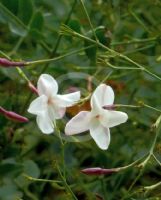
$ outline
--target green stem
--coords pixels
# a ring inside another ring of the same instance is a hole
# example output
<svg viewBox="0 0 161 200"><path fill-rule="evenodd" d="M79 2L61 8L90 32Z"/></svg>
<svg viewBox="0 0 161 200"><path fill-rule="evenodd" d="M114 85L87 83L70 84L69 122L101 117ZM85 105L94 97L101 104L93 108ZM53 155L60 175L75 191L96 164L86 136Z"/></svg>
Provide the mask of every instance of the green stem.
<svg viewBox="0 0 161 200"><path fill-rule="evenodd" d="M94 36L96 41L98 42L98 38L97 37L93 26L88 13L84 3L83 0L80 0L80 2L82 6L88 21L90 26L93 33L93 37Z"/></svg>
<svg viewBox="0 0 161 200"><path fill-rule="evenodd" d="M55 47L54 47L52 52L50 53L49 58L51 58L52 60L53 55L54 57L56 53L61 41L62 35L59 35L56 42ZM67 17L66 21L64 22L65 24L68 23L69 20L71 16L77 1L78 0L74 0L74 2L72 8ZM47 69L49 65L50 60L49 59L45 59L46 64L45 65L40 72L39 75L45 72ZM23 109L22 110L22 114L25 110L27 104L28 106L28 102L29 104L31 97L32 99L32 94L30 94L27 99L25 103L25 105ZM28 63L31 64L37 64L35 63L40 64L44 62L39 62L33 61L33 63L31 62ZM60 56L59 59L61 59Z"/></svg>
<svg viewBox="0 0 161 200"><path fill-rule="evenodd" d="M161 77L160 77L157 75L153 73L138 63L134 61L125 55L122 54L117 52L114 50L113 50L99 42L85 36L81 34L74 31L67 26L63 25L62 26L61 32L62 34L73 35L75 37L77 37L90 42L99 46L99 47L104 49L110 52L113 57L117 56L124 59L125 60L132 64L136 66L150 75L156 78L161 81Z"/></svg>
<svg viewBox="0 0 161 200"><path fill-rule="evenodd" d="M134 12L130 9L129 11L130 13L142 27L148 32L151 32L149 30L144 24L141 20L135 13L136 12Z"/></svg>
<svg viewBox="0 0 161 200"><path fill-rule="evenodd" d="M101 82L102 83L104 83L106 81L108 81L106 80L110 77L113 72L111 70L107 75Z"/></svg>
<svg viewBox="0 0 161 200"><path fill-rule="evenodd" d="M58 172L63 182L67 192L69 192L74 200L79 200L77 198L68 184L66 180L63 176L60 170L58 164L57 166Z"/></svg>
<svg viewBox="0 0 161 200"><path fill-rule="evenodd" d="M63 58L73 55L85 50L86 49L88 49L94 46L92 45L90 45L90 46L76 50L71 52L57 57L46 59L39 60L26 62L26 65L32 65L37 64L48 63L53 61L57 61Z"/></svg>
<svg viewBox="0 0 161 200"><path fill-rule="evenodd" d="M56 121L53 121L54 125L54 128L56 132L58 135L59 141L60 139L61 149L61 159L63 167L63 176L66 177L66 173L65 162L65 156L64 151L65 143L64 143L62 138L61 135L59 128L57 126Z"/></svg>
<svg viewBox="0 0 161 200"><path fill-rule="evenodd" d="M140 158L136 160L128 165L121 167L115 168L119 171L126 170L134 166L137 166L140 161L147 156L145 155Z"/></svg>
<svg viewBox="0 0 161 200"><path fill-rule="evenodd" d="M157 188L157 187L161 186L161 181L153 185L149 186L146 186L145 185L144 190L149 191L150 191Z"/></svg>
<svg viewBox="0 0 161 200"><path fill-rule="evenodd" d="M2 3L0 3L0 8L3 10L1 11L7 13L7 15L11 17L9 18L13 21L14 21L24 29L27 30L27 29L23 22L11 12L10 13L10 9L9 11Z"/></svg>
<svg viewBox="0 0 161 200"><path fill-rule="evenodd" d="M101 177L100 179L102 188L103 196L104 194L104 199L108 199L108 195L106 187L106 185L104 177Z"/></svg>
<svg viewBox="0 0 161 200"><path fill-rule="evenodd" d="M156 162L161 166L161 163L154 154L152 155Z"/></svg>
<svg viewBox="0 0 161 200"><path fill-rule="evenodd" d="M129 197L129 193L135 184L139 179L142 175L144 171L144 169L141 169L139 173L131 184L127 192L121 199L122 200L128 199L126 198Z"/></svg>
<svg viewBox="0 0 161 200"><path fill-rule="evenodd" d="M158 109L143 103L142 101L141 105L130 105L118 104L114 104L115 107L123 107L136 108L146 107L150 109L158 112L161 113L161 110Z"/></svg>
<svg viewBox="0 0 161 200"><path fill-rule="evenodd" d="M21 71L23 70L18 67L16 67L17 70L19 74L22 78L28 82L30 82L30 81L23 71Z"/></svg>
<svg viewBox="0 0 161 200"><path fill-rule="evenodd" d="M151 38L143 39L139 40L141 39L136 39L128 41L118 42L113 42L109 45L111 46L124 45L139 43L153 42L157 41L159 37L153 37Z"/></svg>
<svg viewBox="0 0 161 200"><path fill-rule="evenodd" d="M54 48L51 54L51 55L55 55L60 44L62 36L60 33L59 35ZM64 24L67 24L69 21L75 7L77 2L77 0L74 0L72 7L68 15L66 20L65 20Z"/></svg>
<svg viewBox="0 0 161 200"><path fill-rule="evenodd" d="M138 68L134 67L121 67L115 66L110 63L106 61L102 61L105 63L110 67L114 69L127 70L140 70L140 68L136 67ZM102 59L101 58L101 60L102 60Z"/></svg>
<svg viewBox="0 0 161 200"><path fill-rule="evenodd" d="M127 192L123 198L120 200L123 200L127 198L128 195L129 197L129 193L137 181L142 175L147 164L150 159L153 155L154 150L158 136L161 130L161 119L160 116L157 120L155 125L157 126L156 129L157 127L156 132L156 134L152 144L148 155L144 161L137 166L141 168L141 169L138 175L132 183L129 188ZM158 121L159 119L159 123Z"/></svg>
<svg viewBox="0 0 161 200"><path fill-rule="evenodd" d="M26 37L20 37L18 41L12 50L9 54L9 56L13 55L19 48L23 42L25 38Z"/></svg>
<svg viewBox="0 0 161 200"><path fill-rule="evenodd" d="M158 109L148 105L144 103L143 102L143 106L153 110L161 113L161 110Z"/></svg>
<svg viewBox="0 0 161 200"><path fill-rule="evenodd" d="M155 137L150 150L150 154L152 155L154 151L155 146L157 141L157 139L161 130L161 121L160 119L159 124L157 124L157 128Z"/></svg>
<svg viewBox="0 0 161 200"><path fill-rule="evenodd" d="M62 181L54 180L40 179L32 177L26 174L23 174L24 177L31 181L43 182L56 183L62 183Z"/></svg>

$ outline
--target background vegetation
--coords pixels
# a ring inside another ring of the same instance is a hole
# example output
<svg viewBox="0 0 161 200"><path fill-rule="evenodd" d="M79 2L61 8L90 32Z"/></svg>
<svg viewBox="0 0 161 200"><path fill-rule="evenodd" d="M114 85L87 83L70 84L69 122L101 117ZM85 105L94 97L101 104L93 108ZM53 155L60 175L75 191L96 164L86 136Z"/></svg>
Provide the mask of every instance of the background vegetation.
<svg viewBox="0 0 161 200"><path fill-rule="evenodd" d="M53 200L69 199L92 200L96 199L115 200L121 199L154 200L161 200L161 184L154 188L146 189L145 187L161 182L161 173L160 166L161 154L160 135L154 147L154 156L149 157L148 161L141 164L143 168L135 167L110 175L94 176L88 176L81 173L81 169L92 167L113 168L127 165L140 158L149 152L155 137L156 129L152 126L159 116L161 89L160 81L161 71L161 0L155 0L130 0L126 1L120 0L92 0L86 1L72 0L68 1L64 0L0 0L0 57L5 57L17 61L23 60L28 61L34 61L53 58L59 58L49 62L41 61L37 63L32 63L22 69L30 81L36 85L40 73L48 73L60 81L60 76L65 75L68 81L60 82L60 92L64 92L74 87L81 89L85 98L96 86L96 81L101 82L103 81L113 87L116 94L116 103L141 106L137 108L123 107L119 109L128 113L129 118L128 122L111 130L111 143L108 151L101 151L92 140L82 142L68 142L62 147L57 134L45 135L40 132L35 121L35 117L26 112L30 103L36 96L31 91L22 71L17 68L0 68L0 105L6 109L14 111L30 119L29 123L16 123L0 115L0 199L5 200L41 200ZM77 106L69 110L65 118L70 118L79 111ZM70 72L74 72L81 77L82 73L86 74L83 79L79 78L68 78ZM89 107L88 102L78 108L80 111ZM63 136L64 122L59 121L59 126ZM62 148L64 148L64 155L65 163L62 161ZM63 169L65 165L65 173L62 177ZM75 194L73 198L70 189ZM63 181L57 183L53 180ZM80 137L74 137L78 141ZM151 105L152 109L147 106Z"/></svg>

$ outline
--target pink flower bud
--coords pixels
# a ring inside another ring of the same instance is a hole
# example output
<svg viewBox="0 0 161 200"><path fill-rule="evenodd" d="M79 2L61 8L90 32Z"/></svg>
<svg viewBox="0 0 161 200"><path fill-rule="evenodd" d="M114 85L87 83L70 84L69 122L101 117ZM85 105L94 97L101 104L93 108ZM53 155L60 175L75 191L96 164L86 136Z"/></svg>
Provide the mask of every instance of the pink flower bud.
<svg viewBox="0 0 161 200"><path fill-rule="evenodd" d="M103 106L104 109L109 110L115 110L116 106L113 104L114 105L109 105Z"/></svg>
<svg viewBox="0 0 161 200"><path fill-rule="evenodd" d="M28 85L32 92L36 94L37 95L39 95L38 92L37 88L30 82L28 82Z"/></svg>
<svg viewBox="0 0 161 200"><path fill-rule="evenodd" d="M87 175L110 175L111 174L120 171L116 168L109 169L105 169L97 167L95 168L88 168L81 170L81 172Z"/></svg>
<svg viewBox="0 0 161 200"><path fill-rule="evenodd" d="M5 110L4 108L0 107L0 113L1 113L6 117L12 120L19 122L28 122L29 120L27 118L20 115L14 112Z"/></svg>
<svg viewBox="0 0 161 200"><path fill-rule="evenodd" d="M11 61L5 58L0 58L0 66L5 67L12 67L21 66L19 67L24 66L27 64L23 61L21 62L19 62Z"/></svg>

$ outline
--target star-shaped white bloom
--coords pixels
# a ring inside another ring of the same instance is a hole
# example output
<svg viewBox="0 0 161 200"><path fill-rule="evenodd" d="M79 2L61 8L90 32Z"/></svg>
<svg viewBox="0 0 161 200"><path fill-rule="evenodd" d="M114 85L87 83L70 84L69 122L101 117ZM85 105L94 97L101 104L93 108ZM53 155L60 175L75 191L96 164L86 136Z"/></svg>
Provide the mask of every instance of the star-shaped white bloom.
<svg viewBox="0 0 161 200"><path fill-rule="evenodd" d="M109 128L111 128L127 121L128 117L126 113L118 111L110 110L106 110L102 107L107 106L112 106L114 102L114 93L112 88L111 87L104 84L100 84L96 89L93 94L91 98L91 111L81 111L66 124L65 131L66 135L72 135L80 133L89 130L91 136L99 147L104 150L108 148L110 141L110 132Z"/></svg>
<svg viewBox="0 0 161 200"><path fill-rule="evenodd" d="M38 81L37 88L39 96L39 97L34 100L30 105L28 111L30 113L37 115L37 118L36 118L38 126L43 133L48 134L54 132L53 124L53 120L62 118L64 116L66 109L66 107L69 107L73 105L79 101L80 97L80 92L74 92L69 94L61 95L57 94L58 90L58 85L55 79L51 76L47 74L42 74L39 79Z"/></svg>

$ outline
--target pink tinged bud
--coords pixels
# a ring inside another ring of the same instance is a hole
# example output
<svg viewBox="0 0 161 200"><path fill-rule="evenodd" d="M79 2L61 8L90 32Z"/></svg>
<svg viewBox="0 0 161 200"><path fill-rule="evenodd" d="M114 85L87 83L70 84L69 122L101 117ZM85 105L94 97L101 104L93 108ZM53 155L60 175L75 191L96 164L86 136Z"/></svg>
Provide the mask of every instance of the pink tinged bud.
<svg viewBox="0 0 161 200"><path fill-rule="evenodd" d="M36 94L37 95L39 95L38 92L37 88L30 82L28 82L28 85L32 92Z"/></svg>
<svg viewBox="0 0 161 200"><path fill-rule="evenodd" d="M116 106L113 104L114 105L109 105L103 106L104 109L109 110L115 110Z"/></svg>
<svg viewBox="0 0 161 200"><path fill-rule="evenodd" d="M88 168L81 170L81 172L87 175L110 175L114 173L120 171L116 168L110 169L105 169L97 167L95 168Z"/></svg>
<svg viewBox="0 0 161 200"><path fill-rule="evenodd" d="M28 122L29 120L27 118L20 115L14 112L5 110L4 108L0 107L0 113L1 113L6 117L12 120L19 122Z"/></svg>
<svg viewBox="0 0 161 200"><path fill-rule="evenodd" d="M14 67L19 66L19 67L27 65L26 64L24 61L20 62L11 61L5 58L0 58L0 66L5 67Z"/></svg>

